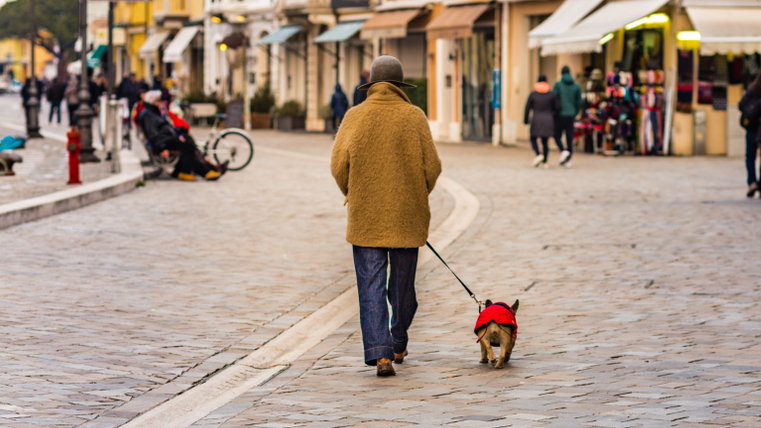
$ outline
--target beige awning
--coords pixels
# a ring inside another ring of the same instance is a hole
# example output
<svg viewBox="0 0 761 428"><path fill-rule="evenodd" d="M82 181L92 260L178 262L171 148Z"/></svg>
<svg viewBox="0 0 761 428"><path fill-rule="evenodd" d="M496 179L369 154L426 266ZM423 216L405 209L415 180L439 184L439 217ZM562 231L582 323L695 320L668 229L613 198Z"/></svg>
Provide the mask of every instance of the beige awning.
<svg viewBox="0 0 761 428"><path fill-rule="evenodd" d="M602 0L565 0L563 4L550 16L540 24L529 32L529 48L535 48L540 46L542 39L558 35L563 33L569 30L586 16L602 2Z"/></svg>
<svg viewBox="0 0 761 428"><path fill-rule="evenodd" d="M183 27L170 43L164 51L162 59L164 63L170 63L181 62L183 55L195 37L202 28L201 26L190 26L186 27Z"/></svg>
<svg viewBox="0 0 761 428"><path fill-rule="evenodd" d="M375 13L372 17L365 22L361 29L360 38L364 39L387 38L402 38L406 37L408 24L414 19L421 14L422 9L409 9L407 10L398 10Z"/></svg>
<svg viewBox="0 0 761 428"><path fill-rule="evenodd" d="M156 54L160 47L169 36L169 31L160 31L149 35L147 39L143 45L139 49L138 53L140 57L150 57Z"/></svg>
<svg viewBox="0 0 761 428"><path fill-rule="evenodd" d="M541 44L542 48L541 53L544 56L556 54L561 54L599 52L603 49L600 40L607 35L627 25L656 11L666 4L669 0L623 0L608 3L567 31L558 35L542 40Z"/></svg>
<svg viewBox="0 0 761 428"><path fill-rule="evenodd" d="M492 7L488 4L472 4L474 5L450 6L445 9L429 23L426 29L428 39L435 39L440 38L453 39L466 38L472 35L475 21Z"/></svg>
<svg viewBox="0 0 761 428"><path fill-rule="evenodd" d="M733 53L737 54L761 52L761 6L756 7L688 7L687 12L695 28L700 34L700 50L702 54L707 55Z"/></svg>

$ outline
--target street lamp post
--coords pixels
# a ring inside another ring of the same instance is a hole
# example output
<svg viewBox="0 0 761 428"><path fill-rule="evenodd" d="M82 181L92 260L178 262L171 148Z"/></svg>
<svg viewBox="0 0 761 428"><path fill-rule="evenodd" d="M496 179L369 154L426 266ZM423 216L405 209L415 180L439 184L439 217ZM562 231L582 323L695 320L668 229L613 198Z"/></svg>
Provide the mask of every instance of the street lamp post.
<svg viewBox="0 0 761 428"><path fill-rule="evenodd" d="M31 51L30 67L31 75L29 80L28 99L25 106L27 115L26 119L27 127L27 135L29 139L34 138L41 138L39 123L39 111L40 105L39 96L41 95L38 90L35 66L35 41L37 33L35 6L35 0L30 0L30 7L32 26L32 30L30 39Z"/></svg>
<svg viewBox="0 0 761 428"><path fill-rule="evenodd" d="M79 0L79 33L81 42L80 51L81 75L79 83L79 90L78 94L79 102L79 107L76 113L78 127L81 137L81 152L80 163L97 162L101 160L94 154L92 126L92 120L94 112L90 104L91 100L91 95L89 89L89 82L87 58L87 0Z"/></svg>

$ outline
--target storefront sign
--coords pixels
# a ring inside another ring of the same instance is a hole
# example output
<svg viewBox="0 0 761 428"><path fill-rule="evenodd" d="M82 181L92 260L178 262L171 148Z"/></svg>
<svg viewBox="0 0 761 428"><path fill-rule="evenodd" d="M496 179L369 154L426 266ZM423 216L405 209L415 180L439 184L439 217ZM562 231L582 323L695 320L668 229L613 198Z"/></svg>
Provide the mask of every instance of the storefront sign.
<svg viewBox="0 0 761 428"><path fill-rule="evenodd" d="M369 0L331 0L331 8L337 9L340 8L369 8Z"/></svg>
<svg viewBox="0 0 761 428"><path fill-rule="evenodd" d="M494 69L492 73L492 107L495 109L501 109L501 85L502 87L501 78L501 69Z"/></svg>

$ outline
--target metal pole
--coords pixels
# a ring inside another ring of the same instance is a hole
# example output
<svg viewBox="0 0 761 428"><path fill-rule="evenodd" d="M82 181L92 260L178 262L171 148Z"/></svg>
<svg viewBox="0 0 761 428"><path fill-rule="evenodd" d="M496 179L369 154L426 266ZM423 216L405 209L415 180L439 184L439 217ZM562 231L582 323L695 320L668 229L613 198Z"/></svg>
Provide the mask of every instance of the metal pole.
<svg viewBox="0 0 761 428"><path fill-rule="evenodd" d="M249 47L249 40L247 35L246 40L242 47L244 56L243 67L244 80L243 84L244 98L244 107L243 122L245 130L251 130L251 115L250 111L251 101L249 79L250 70L249 69L249 59L248 55Z"/></svg>
<svg viewBox="0 0 761 428"><path fill-rule="evenodd" d="M41 138L39 123L39 112L40 102L36 75L35 64L36 60L35 55L36 45L35 41L37 33L35 4L35 0L30 0L30 10L32 25L32 30L30 39L31 51L31 57L29 69L31 73L29 80L28 99L26 104L27 122L27 135L29 139L34 138Z"/></svg>
<svg viewBox="0 0 761 428"><path fill-rule="evenodd" d="M340 42L336 42L335 45L336 58L335 67L335 82L339 84L339 80L340 72L339 74L340 66Z"/></svg>
<svg viewBox="0 0 761 428"><path fill-rule="evenodd" d="M114 107L112 107L112 99L114 95L115 74L113 57L113 36L114 14L114 2L109 2L108 14L107 53L107 62L105 63L107 67L107 96L106 107L107 111L105 116L106 124L105 128L107 141L103 146L108 147L106 158L107 161L113 161L113 155L116 150L115 145L116 138L114 129L117 118L114 112ZM115 162L112 162L112 172L116 172Z"/></svg>
<svg viewBox="0 0 761 428"><path fill-rule="evenodd" d="M115 71L114 52L113 39L114 11L115 3L109 1L108 20L108 63L107 61L108 70L107 95L109 100L111 99L114 93L115 77Z"/></svg>
<svg viewBox="0 0 761 428"><path fill-rule="evenodd" d="M89 82L87 58L87 0L79 0L79 30L81 42L80 56L81 68L80 84L78 93L79 103L79 107L76 113L78 128L81 135L81 152L80 163L97 162L101 161L94 153L92 129L92 120L94 113L90 104L91 100L91 95L89 89Z"/></svg>

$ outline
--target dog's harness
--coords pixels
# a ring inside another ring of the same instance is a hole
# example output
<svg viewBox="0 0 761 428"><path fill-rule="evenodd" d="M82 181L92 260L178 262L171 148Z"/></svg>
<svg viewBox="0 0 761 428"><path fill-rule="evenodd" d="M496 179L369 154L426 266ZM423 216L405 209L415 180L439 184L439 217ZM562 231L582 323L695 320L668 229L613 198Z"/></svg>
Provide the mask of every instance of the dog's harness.
<svg viewBox="0 0 761 428"><path fill-rule="evenodd" d="M507 326L512 328L511 336L514 340L517 336L518 327L514 311L510 306L503 302L497 302L487 307L482 311L480 313L473 332L478 335L478 330L491 322L496 323L499 327L503 329ZM478 341L480 341L487 330L485 329L478 337Z"/></svg>

